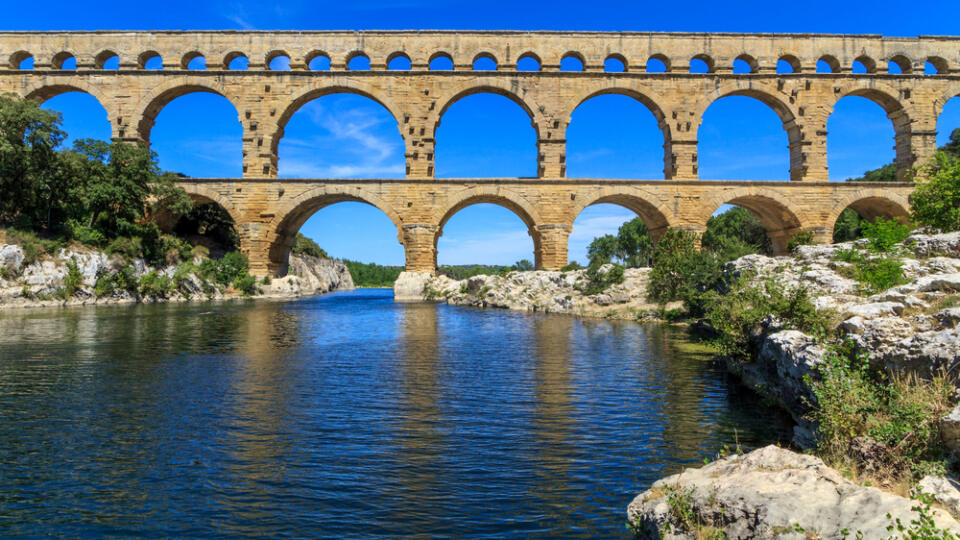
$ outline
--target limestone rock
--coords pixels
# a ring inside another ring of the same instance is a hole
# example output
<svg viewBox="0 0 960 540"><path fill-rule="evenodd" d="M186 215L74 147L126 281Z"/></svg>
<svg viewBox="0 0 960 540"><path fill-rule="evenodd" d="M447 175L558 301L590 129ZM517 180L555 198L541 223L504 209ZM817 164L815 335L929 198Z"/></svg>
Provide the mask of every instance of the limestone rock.
<svg viewBox="0 0 960 540"><path fill-rule="evenodd" d="M943 440L945 446L951 453L955 457L960 458L960 403L951 412L941 418L940 427Z"/></svg>
<svg viewBox="0 0 960 540"><path fill-rule="evenodd" d="M951 232L951 233L928 235L918 234L912 235L905 240L905 245L912 246L912 251L919 256L931 257L932 256L944 256L960 258L960 232Z"/></svg>
<svg viewBox="0 0 960 540"><path fill-rule="evenodd" d="M929 494L949 512L955 517L960 516L960 490L958 490L958 482L950 478L939 476L925 476L917 485L924 493Z"/></svg>
<svg viewBox="0 0 960 540"><path fill-rule="evenodd" d="M916 501L853 483L815 457L796 453L772 445L741 456L733 456L659 480L647 491L636 497L627 508L628 520L639 528L641 538L696 538L692 531L685 530L668 501L670 493L689 494L687 509L695 514L701 523L722 530L728 538L804 538L806 533L821 538L841 538L845 528L853 538L859 531L866 538L888 538L887 526L898 517L905 524L919 516L912 509ZM945 512L933 508L932 513L938 527L960 533L960 524ZM797 532L798 525L804 533Z"/></svg>
<svg viewBox="0 0 960 540"><path fill-rule="evenodd" d="M25 254L22 248L17 245L4 244L0 246L0 267L4 268L10 275L14 275L18 274L25 258Z"/></svg>
<svg viewBox="0 0 960 540"><path fill-rule="evenodd" d="M873 302L875 303L855 304L846 305L843 313L845 317L860 317L864 319L874 319L887 316L900 315L904 309L904 305L897 302Z"/></svg>
<svg viewBox="0 0 960 540"><path fill-rule="evenodd" d="M394 297L396 301L424 301L425 289L432 276L428 273L422 272L401 272L394 284Z"/></svg>

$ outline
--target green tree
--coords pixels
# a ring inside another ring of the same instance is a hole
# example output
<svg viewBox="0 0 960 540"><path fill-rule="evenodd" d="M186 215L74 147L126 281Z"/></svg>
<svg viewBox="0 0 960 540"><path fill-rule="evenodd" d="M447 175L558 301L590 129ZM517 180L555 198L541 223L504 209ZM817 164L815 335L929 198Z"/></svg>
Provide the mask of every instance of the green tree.
<svg viewBox="0 0 960 540"><path fill-rule="evenodd" d="M315 241L301 233L297 233L295 242L292 251L294 254L298 254L310 256L318 258L329 258L327 252L320 247Z"/></svg>
<svg viewBox="0 0 960 540"><path fill-rule="evenodd" d="M847 208L843 210L835 223L833 234L833 242L844 242L859 239L862 235L862 223L864 221L856 211L850 208Z"/></svg>
<svg viewBox="0 0 960 540"><path fill-rule="evenodd" d="M514 271L531 271L535 269L534 264L530 261L526 259L521 259L512 265L511 270Z"/></svg>
<svg viewBox="0 0 960 540"><path fill-rule="evenodd" d="M632 268L650 266L654 245L645 222L639 216L621 225L618 230L615 253L625 266Z"/></svg>
<svg viewBox="0 0 960 540"><path fill-rule="evenodd" d="M934 161L929 167L930 173L926 181L919 183L911 197L912 218L916 223L936 228L945 231L953 231L960 230L960 159L950 157L946 152L938 152L934 157ZM950 140L957 143L960 148L960 129L954 131Z"/></svg>
<svg viewBox="0 0 960 540"><path fill-rule="evenodd" d="M610 262L612 258L616 255L618 247L617 242L617 238L612 235L608 234L603 236L597 237L589 244L587 253L590 264L602 264Z"/></svg>
<svg viewBox="0 0 960 540"><path fill-rule="evenodd" d="M709 218L702 239L703 247L714 251L722 255L726 260L732 260L746 254L755 253L770 254L772 250L772 245L765 228L758 217L750 211L741 207L733 207L727 211Z"/></svg>
<svg viewBox="0 0 960 540"><path fill-rule="evenodd" d="M61 129L61 119L59 114L41 109L35 102L18 98L13 95L2 95L0 99L0 224L13 225L25 229L37 230L50 227L52 219L63 204L58 204L61 197L74 193L62 172L61 163L57 150L66 135Z"/></svg>
<svg viewBox="0 0 960 540"><path fill-rule="evenodd" d="M695 316L703 313L702 297L705 292L718 287L722 280L722 263L714 252L707 250L700 250L697 246L700 241L698 235L684 230L671 228L666 231L656 244L648 288L648 297L657 302L663 303L680 300L684 302L688 311Z"/></svg>

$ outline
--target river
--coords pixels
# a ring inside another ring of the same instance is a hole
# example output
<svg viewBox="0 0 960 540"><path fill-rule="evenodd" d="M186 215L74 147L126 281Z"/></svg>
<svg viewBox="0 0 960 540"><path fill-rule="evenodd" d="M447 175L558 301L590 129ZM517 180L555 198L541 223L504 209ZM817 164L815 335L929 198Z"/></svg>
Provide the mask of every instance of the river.
<svg viewBox="0 0 960 540"><path fill-rule="evenodd" d="M437 305L394 303L390 290L366 289L300 300L92 307L0 312L0 536L129 537L291 536L332 537L625 537L625 509L630 500L659 477L699 463L725 445L748 448L790 438L788 419L734 386L682 330L665 326Z"/></svg>

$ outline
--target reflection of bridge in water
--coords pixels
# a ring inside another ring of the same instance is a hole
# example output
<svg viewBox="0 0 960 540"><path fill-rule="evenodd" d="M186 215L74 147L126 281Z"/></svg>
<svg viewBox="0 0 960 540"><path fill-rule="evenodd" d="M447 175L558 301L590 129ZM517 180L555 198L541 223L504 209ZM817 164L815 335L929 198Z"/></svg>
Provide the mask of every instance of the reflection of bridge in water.
<svg viewBox="0 0 960 540"><path fill-rule="evenodd" d="M901 178L935 151L937 118L947 100L960 94L960 37L889 38L876 36L648 33L479 32L9 32L0 36L0 89L42 101L65 92L80 91L93 95L106 108L115 138L148 143L157 114L173 99L192 92L213 92L233 103L243 128L243 179L185 180L182 185L198 200L218 202L233 216L254 272L282 273L296 230L311 213L335 201L362 201L380 208L396 225L409 270L434 271L436 264L436 242L447 219L463 207L480 202L499 204L516 212L530 229L538 268L559 268L567 262L567 237L580 210L594 203L615 203L636 211L656 235L671 226L703 231L707 219L722 203L740 204L759 215L778 250L800 229L812 229L818 242L828 242L835 219L848 206L865 216L905 216L911 184L827 184L826 124L836 102L846 96L862 96L884 108L894 128L897 171ZM278 147L288 120L307 101L333 93L354 93L374 99L392 113L405 140L406 179L361 181L277 179ZM515 101L529 116L537 136L537 179L434 179L435 133L445 111L460 98L477 93L496 93ZM600 94L624 94L646 105L658 120L664 138L664 181L566 180L566 131L572 112L583 102ZM697 132L705 109L725 96L748 96L761 101L777 113L787 134L791 182L698 182ZM268 69L279 56L289 58L290 71ZM565 58L576 59L582 71L559 71ZM436 58L447 58L452 69L440 71L429 69ZM471 71L481 57L497 67L491 71ZM310 71L319 57L330 60L328 71ZM518 61L533 60L537 71L517 71ZM605 61L620 62L623 72L603 72ZM662 63L665 73L645 72L652 59ZM350 70L358 58L369 60L369 70ZM390 70L397 58L408 60L409 70ZM208 60L204 70L187 69L201 56ZM702 63L708 73L688 73L693 61ZM241 57L248 59L248 70L229 69ZM790 67L791 73L777 73L777 63ZM750 72L732 73L736 61ZM18 69L32 57L33 70ZM818 74L818 62L832 72ZM155 61L164 69L144 69ZM926 64L937 73L924 74Z"/></svg>

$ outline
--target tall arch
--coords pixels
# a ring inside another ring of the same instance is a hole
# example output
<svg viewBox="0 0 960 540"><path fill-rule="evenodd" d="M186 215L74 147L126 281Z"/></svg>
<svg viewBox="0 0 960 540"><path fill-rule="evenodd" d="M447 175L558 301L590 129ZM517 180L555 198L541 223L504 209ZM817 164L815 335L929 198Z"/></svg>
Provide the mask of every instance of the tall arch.
<svg viewBox="0 0 960 540"><path fill-rule="evenodd" d="M730 87L722 87L711 95L711 100L700 110L698 118L697 129L699 145L698 150L701 177L703 177L704 163L710 164L710 156L703 151L703 137L704 117L714 104L726 98L735 97L746 97L760 102L775 113L781 124L782 129L786 132L788 155L783 161L788 172L783 179L800 180L803 174L802 137L800 129L796 122L796 115L786 101L778 96L771 90L755 87L746 88ZM756 176L756 180L774 180L774 178ZM768 174L758 171L750 175ZM726 179L738 179L725 175L721 175Z"/></svg>
<svg viewBox="0 0 960 540"><path fill-rule="evenodd" d="M76 84L54 84L39 87L29 91L25 97L51 109L57 110L63 114L63 128L67 134L67 141L85 138L108 140L115 135L115 114L107 108L112 102L101 95L97 88L83 86ZM71 94L75 94L78 98L72 98ZM100 124L101 119L104 123Z"/></svg>
<svg viewBox="0 0 960 540"><path fill-rule="evenodd" d="M652 116L661 135L660 140L657 145L663 149L661 173L665 174L665 170L670 158L670 147L671 135L669 122L666 121L665 114L658 104L659 97L632 89L620 87L612 87L595 91L583 97L578 98L566 119L566 127L563 137L567 142L567 155L566 159L567 177L588 177L597 175L581 174L577 171L578 166L576 153L576 131L571 133L571 126L577 129L574 123L574 117L578 110L587 103L602 96L624 96L637 102L645 108ZM661 175L641 174L640 176L619 174L614 177L631 178L638 177L657 178ZM630 127L635 127L636 123L630 122ZM569 144L573 137L574 145Z"/></svg>
<svg viewBox="0 0 960 540"><path fill-rule="evenodd" d="M836 144L836 130L833 138L829 135L830 131L829 122L833 120L838 104L843 99L853 97L863 98L880 107L890 121L892 126L894 143L893 148L893 162L896 167L898 179L903 180L908 178L913 165L913 147L911 121L910 115L900 102L896 91L880 87L859 88L848 86L837 93L837 100L830 106L826 129L827 133L828 159L834 164L828 163L829 170L837 170L836 161L839 154L837 150L831 150L830 146ZM888 163L882 160L874 164L864 164L859 171L849 170L839 171L846 174L831 174L831 179L838 179L842 176L852 176L860 174L865 170L882 167ZM858 125L865 125L862 111L857 117Z"/></svg>
<svg viewBox="0 0 960 540"><path fill-rule="evenodd" d="M177 98L193 93L212 93L227 99L236 111L240 110L233 98L226 94L221 89L205 84L202 80L194 81L179 78L156 87L140 101L137 128L137 134L142 141L149 142L152 129L156 121L157 116L164 107ZM239 112L236 119L240 121Z"/></svg>
<svg viewBox="0 0 960 540"><path fill-rule="evenodd" d="M436 228L433 241L434 266L437 267L439 251L438 246L445 227L450 219L466 208L480 204L492 204L506 209L520 219L527 228L527 233L532 237L535 264L539 269L542 265L541 243L537 229L540 219L539 213L532 204L519 194L493 186L483 186L475 188L468 188L447 199L435 216Z"/></svg>
<svg viewBox="0 0 960 540"><path fill-rule="evenodd" d="M397 123L398 129L401 125L401 119L397 113L397 108L391 101L383 99L377 95L375 89L361 86L337 85L313 89L293 99L285 108L277 120L277 127L271 138L271 149L274 155L278 155L280 141L284 134L285 127L296 112L309 102L333 94L354 94L370 99L386 109ZM400 134L404 135L401 129Z"/></svg>
<svg viewBox="0 0 960 540"><path fill-rule="evenodd" d="M267 234L265 254L250 254L251 259L265 259L267 268L272 274L281 276L286 274L290 251L302 226L312 215L326 207L341 202L358 202L373 206L385 214L396 227L398 242L403 243L402 226L402 219L392 206L372 192L359 190L350 186L331 184L307 190L285 201L273 220L266 225Z"/></svg>
<svg viewBox="0 0 960 540"><path fill-rule="evenodd" d="M436 176L469 176L473 177L506 176L536 177L538 173L538 146L540 142L539 124L533 107L510 89L492 85L479 85L462 88L439 100L443 105L436 110L432 117L435 150ZM478 137L489 146L496 147L498 152L518 153L509 164L501 159L494 163L489 161L492 155L466 151L465 144L456 144L457 138L472 137L471 146ZM519 139L528 137L519 129L513 129L495 121L519 122L519 115L511 119L514 109L512 105L504 107L505 102L488 99L491 95L505 98L520 108L532 125L532 140L529 148ZM461 103L455 123L451 123L447 114L451 107ZM503 116L497 118L476 114L479 109ZM486 163L471 163L470 158L486 159ZM450 175L447 171L451 169L468 172ZM441 130L442 119L447 119L446 131ZM445 165L446 157L451 155L449 163L456 166ZM472 123L468 126L458 125L463 122ZM471 103L463 103L466 98L471 98ZM488 96L480 100L475 96ZM527 174L513 174L522 171Z"/></svg>

